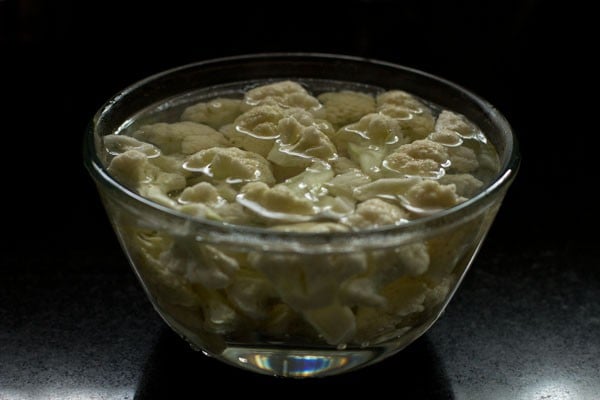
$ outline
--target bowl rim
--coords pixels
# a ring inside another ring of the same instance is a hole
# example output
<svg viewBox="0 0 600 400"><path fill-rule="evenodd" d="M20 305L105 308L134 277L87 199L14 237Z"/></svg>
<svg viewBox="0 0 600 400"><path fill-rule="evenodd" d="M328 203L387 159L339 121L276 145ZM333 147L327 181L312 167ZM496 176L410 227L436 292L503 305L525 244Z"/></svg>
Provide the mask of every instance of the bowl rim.
<svg viewBox="0 0 600 400"><path fill-rule="evenodd" d="M491 104L469 90L444 78L413 68L390 62L369 58L337 54L306 52L276 52L249 54L216 58L190 63L156 73L132 84L111 97L95 114L85 133L83 155L84 165L96 182L142 205L181 221L189 229L191 227L223 236L223 240L244 243L260 243L266 241L293 241L319 243L343 242L349 239L360 240L370 239L376 241L386 237L412 234L426 225L442 225L450 219L458 219L462 215L469 215L469 211L475 208L496 193L509 186L515 177L520 164L519 145L511 126L503 115ZM432 80L459 91L470 101L479 106L503 133L508 156L494 180L484 189L471 198L452 207L400 224L366 229L335 232L313 232L281 231L265 228L225 223L190 215L155 202L140 195L120 183L110 175L97 154L95 137L98 123L107 112L125 96L151 82L168 75L192 68L200 68L214 64L258 60L265 60L270 58L285 58L301 60L348 61L396 69L428 79Z"/></svg>

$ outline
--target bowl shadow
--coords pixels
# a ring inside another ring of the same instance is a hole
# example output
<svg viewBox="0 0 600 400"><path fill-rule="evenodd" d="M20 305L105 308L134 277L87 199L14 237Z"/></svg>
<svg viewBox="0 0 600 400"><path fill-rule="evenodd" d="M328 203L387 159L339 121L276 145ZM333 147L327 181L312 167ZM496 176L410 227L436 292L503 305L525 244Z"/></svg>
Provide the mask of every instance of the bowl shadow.
<svg viewBox="0 0 600 400"><path fill-rule="evenodd" d="M251 395L253 388L269 387L269 395L280 393L290 395L289 388L301 389L328 386L335 388L337 393L360 386L364 389L371 389L375 395L389 389L407 399L454 399L447 376L433 344L425 335L397 354L374 365L353 372L331 377L300 380L265 376L232 367L191 349L189 345L168 328L164 327L153 350L145 364L143 373L137 388L134 400L143 400L199 397L206 395L205 388L224 390L225 394L241 392Z"/></svg>

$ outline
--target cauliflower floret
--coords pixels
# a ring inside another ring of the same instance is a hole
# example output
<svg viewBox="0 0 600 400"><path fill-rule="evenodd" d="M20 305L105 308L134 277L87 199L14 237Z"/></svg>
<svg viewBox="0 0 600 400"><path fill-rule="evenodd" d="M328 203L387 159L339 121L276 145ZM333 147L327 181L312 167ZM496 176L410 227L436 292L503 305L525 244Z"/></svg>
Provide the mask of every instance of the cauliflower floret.
<svg viewBox="0 0 600 400"><path fill-rule="evenodd" d="M337 131L334 137L334 141L339 151L343 153L347 151L348 145L351 143L360 144L366 146L373 146L396 145L405 143L408 141L404 136L401 125L398 120L378 113L372 113L364 116L357 122L346 126Z"/></svg>
<svg viewBox="0 0 600 400"><path fill-rule="evenodd" d="M427 137L434 130L434 118L430 111L426 110L419 114L413 112L405 108L388 105L378 108L379 113L393 118L398 121L405 135L413 139L418 139Z"/></svg>
<svg viewBox="0 0 600 400"><path fill-rule="evenodd" d="M239 268L238 262L233 258L229 256L212 246L199 244L193 237L182 236L174 239L170 248L163 252L160 256L160 261L164 267L170 271L183 277L188 281L192 283L198 283L209 289L218 289L227 287L231 280L231 278Z"/></svg>
<svg viewBox="0 0 600 400"><path fill-rule="evenodd" d="M304 197L296 195L286 186L280 185L270 188L264 182L251 182L242 187L240 194L236 198L237 202L266 220L273 220L295 222L299 222L306 221L316 214L317 210L312 201Z"/></svg>
<svg viewBox="0 0 600 400"><path fill-rule="evenodd" d="M385 285L401 277L408 276L415 277L423 274L427 271L430 264L430 258L426 244L419 242L402 246L398 248L372 251L370 255L372 264L376 267L372 278L379 286Z"/></svg>
<svg viewBox="0 0 600 400"><path fill-rule="evenodd" d="M413 96L403 91L395 90L380 94L377 98L377 111L389 117L396 119L402 128L405 134L413 138L423 138L433 131L435 120L430 109L424 104Z"/></svg>
<svg viewBox="0 0 600 400"><path fill-rule="evenodd" d="M481 144L478 154L478 160L481 168L484 168L495 173L499 172L500 166L500 161L497 153L493 146L489 143L485 144Z"/></svg>
<svg viewBox="0 0 600 400"><path fill-rule="evenodd" d="M203 218L211 220L220 221L222 220L218 213L217 213L210 207L205 204L199 203L190 203L181 205L178 209L182 212L191 215L191 216Z"/></svg>
<svg viewBox="0 0 600 400"><path fill-rule="evenodd" d="M198 151L214 147L227 146L228 142L221 133L206 125L185 121L186 122L166 123L159 123L143 126L133 133L134 137L140 140L151 143L159 147L164 154L180 153L183 154L192 154Z"/></svg>
<svg viewBox="0 0 600 400"><path fill-rule="evenodd" d="M140 141L130 136L111 134L112 135L107 135L102 138L104 146L109 154L115 156L130 150L135 150L145 154L149 158L159 157L161 153L160 150L153 145L152 144Z"/></svg>
<svg viewBox="0 0 600 400"><path fill-rule="evenodd" d="M401 195L405 194L407 190L421 180L420 178L413 177L409 178L383 178L360 186L353 189L353 197L358 200L362 201L377 197L388 199L398 199Z"/></svg>
<svg viewBox="0 0 600 400"><path fill-rule="evenodd" d="M248 255L248 262L265 276L273 285L284 302L297 311L303 311L325 307L334 303L337 295L340 283L346 280L366 271L367 267L367 260L365 254L361 253L321 255L301 255L270 253L252 253Z"/></svg>
<svg viewBox="0 0 600 400"><path fill-rule="evenodd" d="M231 123L241 114L240 106L242 102L241 100L224 98L218 98L207 102L203 102L187 107L182 114L181 120L186 121L192 121L198 123L205 124L217 129L224 125Z"/></svg>
<svg viewBox="0 0 600 400"><path fill-rule="evenodd" d="M405 194L404 197L407 202L404 206L411 211L418 213L429 212L433 212L451 207L465 200L457 195L456 190L456 186L452 184L448 185L441 185L439 182L431 180L424 180L412 186Z"/></svg>
<svg viewBox="0 0 600 400"><path fill-rule="evenodd" d="M135 190L141 195L159 203L173 208L177 208L177 203L168 196L169 192L183 189L186 185L186 179L180 174L164 172L159 168L150 163L146 155L136 150L129 150L116 156L111 162L108 168L108 172L120 182L126 186Z"/></svg>
<svg viewBox="0 0 600 400"><path fill-rule="evenodd" d="M435 131L441 131L448 130L456 133L462 138L472 138L476 136L478 131L476 127L471 123L462 115L447 110L443 110L439 115L435 125Z"/></svg>
<svg viewBox="0 0 600 400"><path fill-rule="evenodd" d="M413 244L405 245L399 248L371 251L369 255L370 263L371 267L367 276L363 276L350 280L342 287L340 295L344 304L351 306L360 306L383 307L386 303L386 299L380 294L381 288L398 279L406 276L413 277L422 275L427 271L430 264L430 259L427 247L424 243L415 243Z"/></svg>
<svg viewBox="0 0 600 400"><path fill-rule="evenodd" d="M386 151L384 147L371 146L365 145L360 145L353 143L348 143L348 152L351 159L359 164L360 168L363 172L371 177L376 178L380 177L381 173L381 165L386 155Z"/></svg>
<svg viewBox="0 0 600 400"><path fill-rule="evenodd" d="M470 174L447 174L438 180L441 184L446 185L452 184L455 185L457 195L462 196L466 198L470 198L479 192L484 183Z"/></svg>
<svg viewBox="0 0 600 400"><path fill-rule="evenodd" d="M280 120L278 126L280 137L276 140L274 145L268 155L267 159L278 165L288 167L304 167L309 165L316 159L327 161L337 157L336 148L324 131L332 131L331 127L329 123L317 123L306 113L296 113Z"/></svg>
<svg viewBox="0 0 600 400"><path fill-rule="evenodd" d="M404 91L398 90L393 90L382 93L377 96L377 106L380 108L388 106L400 107L404 108L413 113L421 113L429 110L422 102L412 95Z"/></svg>
<svg viewBox="0 0 600 400"><path fill-rule="evenodd" d="M284 81L271 84L260 86L250 90L245 94L243 108L248 108L263 105L276 105L285 108L301 108L309 111L318 112L322 107L318 100L309 94L302 86L295 82L289 81Z"/></svg>
<svg viewBox="0 0 600 400"><path fill-rule="evenodd" d="M348 158L340 156L333 160L329 162L333 169L336 174L343 174L347 172L350 172L354 170L360 170L360 166L352 160Z"/></svg>
<svg viewBox="0 0 600 400"><path fill-rule="evenodd" d="M214 186L207 182L201 182L197 184L186 188L185 188L178 199L182 203L201 203L213 205L223 201L218 194L217 190Z"/></svg>
<svg viewBox="0 0 600 400"><path fill-rule="evenodd" d="M451 130L447 129L443 129L439 130L436 130L430 134L427 138L432 141L436 142L449 147L454 147L459 146L463 143L463 139L455 132Z"/></svg>
<svg viewBox="0 0 600 400"><path fill-rule="evenodd" d="M218 180L227 180L231 182L237 182L260 181L270 184L275 183L268 161L261 156L251 152L244 151L234 147L222 148L218 147L200 151L189 157L188 161L184 164L184 168L193 172L199 172Z"/></svg>
<svg viewBox="0 0 600 400"><path fill-rule="evenodd" d="M235 278L232 283L226 290L227 296L231 303L246 316L258 320L265 319L268 315L269 310L268 305L269 299L276 297L276 292L272 285L265 279L256 274L246 273Z"/></svg>
<svg viewBox="0 0 600 400"><path fill-rule="evenodd" d="M330 193L336 196L343 196L348 198L352 198L354 189L371 182L371 178L358 169L354 169L338 175L329 180L325 185L329 193Z"/></svg>
<svg viewBox="0 0 600 400"><path fill-rule="evenodd" d="M417 279L405 277L397 280L387 285L381 289L380 294L385 300L385 305L384 309L366 306L361 306L356 309L356 332L355 341L363 343L366 342L373 344L374 343L383 342L399 335L399 329L406 325L408 321L407 317L413 314L421 312L425 310L424 304L429 289L426 284Z"/></svg>
<svg viewBox="0 0 600 400"><path fill-rule="evenodd" d="M449 170L461 173L472 172L479 168L479 163L476 155L474 151L470 148L463 146L457 147L452 147L448 149L448 153L450 161L450 165Z"/></svg>
<svg viewBox="0 0 600 400"><path fill-rule="evenodd" d="M273 146L274 142L279 136L278 123L285 116L284 111L281 107L272 105L263 105L251 109L242 114L230 125L226 125L221 128L221 132L230 140L232 144L245 150L260 154L262 156L266 157Z"/></svg>
<svg viewBox="0 0 600 400"><path fill-rule="evenodd" d="M305 311L304 315L307 320L325 339L329 344L334 345L344 344L352 340L356 331L356 324L354 315L352 311L349 307L335 304L323 308Z"/></svg>
<svg viewBox="0 0 600 400"><path fill-rule="evenodd" d="M448 159L448 154L445 147L429 140L425 139L423 140L418 140L408 144L399 147L396 151L405 153L416 159L430 159L435 161L440 164L445 163Z"/></svg>
<svg viewBox="0 0 600 400"><path fill-rule="evenodd" d="M349 280L344 284L342 286L340 290L340 299L343 304L351 307L355 306L378 307L383 307L386 303L386 299L378 293L379 289L377 284L370 275L366 277L361 277Z"/></svg>
<svg viewBox="0 0 600 400"><path fill-rule="evenodd" d="M328 92L320 94L317 98L324 104L324 118L337 127L343 126L357 121L365 115L375 112L375 99L369 94L346 90L337 92Z"/></svg>
<svg viewBox="0 0 600 400"><path fill-rule="evenodd" d="M316 202L319 198L327 193L323 189L323 185L330 181L334 177L334 173L331 167L328 163L318 161L312 163L309 167L305 168L302 172L290 178L286 179L282 184L286 186L297 195L308 198Z"/></svg>
<svg viewBox="0 0 600 400"><path fill-rule="evenodd" d="M385 201L380 199L370 199L358 204L354 213L342 219L343 223L348 225L354 229L361 229L374 228L389 225L397 225L405 221L408 215L404 210Z"/></svg>
<svg viewBox="0 0 600 400"><path fill-rule="evenodd" d="M419 140L398 147L393 153L386 157L382 164L387 174L395 175L399 174L407 176L418 176L428 178L438 178L444 175L445 172L444 167L447 163L449 155L445 147L430 140Z"/></svg>
<svg viewBox="0 0 600 400"><path fill-rule="evenodd" d="M226 300L217 295L208 299L203 307L203 312L205 316L204 328L210 332L221 334L228 334L236 331L236 329L241 323L240 318L233 308L232 308L227 304Z"/></svg>

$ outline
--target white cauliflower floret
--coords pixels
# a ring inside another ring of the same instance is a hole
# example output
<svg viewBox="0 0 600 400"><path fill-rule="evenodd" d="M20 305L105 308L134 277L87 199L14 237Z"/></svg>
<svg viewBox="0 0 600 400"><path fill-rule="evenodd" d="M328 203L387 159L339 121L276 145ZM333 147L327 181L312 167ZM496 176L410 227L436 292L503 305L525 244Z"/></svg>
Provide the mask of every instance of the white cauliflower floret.
<svg viewBox="0 0 600 400"><path fill-rule="evenodd" d="M415 113L405 108L389 105L387 105L382 107L378 108L379 113L396 119L401 127L405 135L413 139L425 138L434 130L434 118L430 111L427 109L420 113Z"/></svg>
<svg viewBox="0 0 600 400"><path fill-rule="evenodd" d="M348 158L340 156L333 160L329 162L335 173L336 174L344 174L344 173L356 170L360 170L360 166L352 160Z"/></svg>
<svg viewBox="0 0 600 400"><path fill-rule="evenodd" d="M166 155L162 154L157 157L150 157L149 162L159 168L165 172L177 173L182 175L186 177L193 175L191 172L185 170L183 167L189 156L180 154L176 154Z"/></svg>
<svg viewBox="0 0 600 400"><path fill-rule="evenodd" d="M477 128L462 115L447 110L443 110L439 115L435 125L435 131L441 131L448 130L456 133L462 138L473 138L478 132Z"/></svg>
<svg viewBox="0 0 600 400"><path fill-rule="evenodd" d="M342 219L343 223L348 225L355 229L363 229L374 228L389 225L396 225L405 221L408 215L404 210L381 199L370 199L358 204L354 213Z"/></svg>
<svg viewBox="0 0 600 400"><path fill-rule="evenodd" d="M285 108L301 108L310 111L316 112L322 108L318 100L307 92L302 86L295 82L289 81L283 81L257 87L246 92L244 99L244 107L247 108L262 105L276 105Z"/></svg>
<svg viewBox="0 0 600 400"><path fill-rule="evenodd" d="M349 143L360 144L366 146L373 146L396 145L405 143L408 141L404 136L402 127L398 120L378 113L372 113L364 116L357 122L346 126L337 131L334 137L334 141L340 152L345 152Z"/></svg>
<svg viewBox="0 0 600 400"><path fill-rule="evenodd" d="M241 114L240 106L242 102L241 100L224 98L218 98L207 102L203 102L187 107L182 114L181 120L186 121L192 121L198 123L205 124L217 129L225 125L233 122L237 116Z"/></svg>
<svg viewBox="0 0 600 400"><path fill-rule="evenodd" d="M362 201L378 197L389 199L396 199L405 194L407 190L421 180L420 178L413 177L411 178L382 178L355 188L353 191L353 197Z"/></svg>
<svg viewBox="0 0 600 400"><path fill-rule="evenodd" d="M276 292L272 285L265 279L257 275L243 274L236 277L231 284L226 290L227 296L231 303L246 316L258 320L267 318L269 310L268 305L269 299L276 297Z"/></svg>
<svg viewBox="0 0 600 400"><path fill-rule="evenodd" d="M387 284L399 278L406 276L415 277L423 274L427 271L430 264L430 258L426 244L419 242L388 250L373 250L370 255L372 264L376 267L373 273L373 279L379 286Z"/></svg>
<svg viewBox="0 0 600 400"><path fill-rule="evenodd" d="M177 208L177 203L168 196L169 192L183 189L186 185L186 179L180 174L164 172L159 168L150 163L146 155L136 150L129 150L116 156L111 162L108 168L108 172L120 182L126 186L135 190L141 195L159 203L169 206L173 208Z"/></svg>
<svg viewBox="0 0 600 400"><path fill-rule="evenodd" d="M206 125L185 121L186 122L166 123L159 123L143 126L133 133L134 137L140 140L154 144L165 154L179 153L184 154L192 154L198 151L214 147L227 146L228 142L225 137L221 133Z"/></svg>
<svg viewBox="0 0 600 400"><path fill-rule="evenodd" d="M309 310L314 310L329 306L335 303L341 283L362 273L367 270L367 259L364 253L311 255L307 254L297 255L286 253L256 253L248 254L248 261L250 265L260 271L272 284L283 301L295 310L301 312Z"/></svg>
<svg viewBox="0 0 600 400"><path fill-rule="evenodd" d="M221 128L221 132L230 140L232 144L245 150L260 154L266 157L279 135L278 123L285 116L284 111L281 107L270 105L262 105L251 109L237 117L232 125L226 125Z"/></svg>
<svg viewBox="0 0 600 400"><path fill-rule="evenodd" d="M429 109L420 101L412 95L404 91L398 90L393 90L382 93L377 96L377 106L380 108L388 106L401 107L406 109L413 113L421 113Z"/></svg>
<svg viewBox="0 0 600 400"><path fill-rule="evenodd" d="M465 173L474 171L479 168L479 163L476 155L474 151L470 148L463 146L457 147L452 147L448 149L450 164L449 170L461 173Z"/></svg>
<svg viewBox="0 0 600 400"><path fill-rule="evenodd" d="M441 185L439 182L431 180L424 180L412 186L405 194L404 197L407 202L404 206L411 211L418 213L425 212L432 212L451 207L465 200L456 194L456 188L453 184L447 185Z"/></svg>
<svg viewBox="0 0 600 400"><path fill-rule="evenodd" d="M467 198L471 198L472 197L479 192L484 183L470 174L447 174L438 181L442 184L447 185L451 184L455 185L457 195Z"/></svg>
<svg viewBox="0 0 600 400"><path fill-rule="evenodd" d="M330 122L335 126L340 127L357 121L365 115L375 112L375 99L369 94L346 90L337 92L328 92L320 94L317 98L323 103L324 109L324 118Z"/></svg>
<svg viewBox="0 0 600 400"><path fill-rule="evenodd" d="M422 281L409 277L405 277L396 280L385 286L380 290L380 294L385 300L385 308L359 306L356 311L356 334L355 341L375 343L383 342L399 335L399 329L406 325L405 318L413 314L421 312L425 310L424 304L427 294L431 290Z"/></svg>
<svg viewBox="0 0 600 400"><path fill-rule="evenodd" d="M371 268L368 275L349 280L343 287L341 291L341 296L344 304L352 306L356 305L361 306L381 307L386 305L386 299L380 294L381 288L398 279L406 276L413 277L422 275L427 271L430 264L430 259L427 247L424 243L415 243L413 244L405 245L399 248L371 251L369 256Z"/></svg>
<svg viewBox="0 0 600 400"><path fill-rule="evenodd" d="M229 256L212 246L199 244L193 237L179 237L174 239L170 248L163 252L160 256L160 262L170 271L183 277L188 281L192 283L198 283L207 288L212 289L218 289L228 287L232 277L239 268L238 262L233 258Z"/></svg>
<svg viewBox="0 0 600 400"><path fill-rule="evenodd" d="M448 159L448 154L445 147L429 140L426 139L422 140L418 140L408 144L399 147L395 152L403 152L416 159L430 159L440 164L445 163Z"/></svg>
<svg viewBox="0 0 600 400"><path fill-rule="evenodd" d="M375 178L379 177L381 173L381 165L386 154L386 151L384 147L361 145L353 143L348 143L348 152L351 159L359 164L361 170L368 175Z"/></svg>
<svg viewBox="0 0 600 400"><path fill-rule="evenodd" d="M236 198L237 202L266 220L273 220L295 222L300 222L309 220L311 216L315 215L317 211L312 201L302 196L297 195L287 187L283 185L278 185L272 188L262 182L251 182L242 187L240 194Z"/></svg>
<svg viewBox="0 0 600 400"><path fill-rule="evenodd" d="M192 216L197 217L218 221L221 221L222 219L218 213L214 211L211 207L205 204L201 203L190 203L181 205L178 209L182 212L188 214Z"/></svg>
<svg viewBox="0 0 600 400"><path fill-rule="evenodd" d="M218 180L227 180L233 182L261 181L271 184L275 182L268 161L261 156L252 152L244 151L234 147L222 148L218 147L200 151L189 157L184 167L187 171L199 172Z"/></svg>
<svg viewBox="0 0 600 400"><path fill-rule="evenodd" d="M395 90L380 94L377 98L377 110L382 114L396 119L401 126L406 135L415 138L423 138L433 131L435 120L429 108L415 97L403 91Z"/></svg>
<svg viewBox="0 0 600 400"><path fill-rule="evenodd" d="M240 324L241 320L235 310L228 305L226 300L219 294L216 293L206 299L203 305L202 310L205 317L204 328L210 332L221 334L227 334L235 331Z"/></svg>
<svg viewBox="0 0 600 400"><path fill-rule="evenodd" d="M157 157L161 154L160 150L153 145L152 144L140 141L130 136L111 134L112 135L107 135L102 138L105 147L108 153L114 156L125 152L129 150L135 150L145 154L149 158Z"/></svg>
<svg viewBox="0 0 600 400"><path fill-rule="evenodd" d="M427 138L432 141L436 142L449 147L454 147L459 146L463 143L463 139L455 132L451 130L447 129L440 130L436 130L430 134Z"/></svg>
<svg viewBox="0 0 600 400"><path fill-rule="evenodd" d="M393 153L386 157L382 164L388 174L395 175L416 176L428 178L438 178L444 175L445 171L444 168L447 164L449 156L446 147L430 140L424 139L400 146Z"/></svg>
<svg viewBox="0 0 600 400"><path fill-rule="evenodd" d="M298 174L285 180L282 184L286 186L297 195L316 201L327 193L323 190L323 186L334 177L334 173L331 167L328 163L318 161L313 163Z"/></svg>
<svg viewBox="0 0 600 400"><path fill-rule="evenodd" d="M383 307L386 303L386 299L378 293L379 289L377 282L374 281L370 275L349 280L341 287L340 294L341 303L350 306Z"/></svg>
<svg viewBox="0 0 600 400"><path fill-rule="evenodd" d="M344 344L352 340L356 331L356 324L354 314L349 307L335 304L326 307L314 310L305 311L304 315L306 319L325 339L329 344L334 345Z"/></svg>
<svg viewBox="0 0 600 400"><path fill-rule="evenodd" d="M343 196L348 198L352 198L354 189L371 182L371 178L358 169L353 169L341 174L337 175L328 181L325 185L328 191L328 192L336 196Z"/></svg>
<svg viewBox="0 0 600 400"><path fill-rule="evenodd" d="M335 147L324 131L332 131L331 127L329 123L317 123L306 113L296 113L280 120L278 126L280 137L276 139L275 144L266 158L277 165L288 167L304 167L310 165L315 159L326 161L333 159L337 156Z"/></svg>
<svg viewBox="0 0 600 400"><path fill-rule="evenodd" d="M220 199L222 202L217 190L214 186L207 182L201 182L197 184L186 188L185 188L179 197L179 201L183 203L192 203L190 202L209 204L213 205L219 203Z"/></svg>

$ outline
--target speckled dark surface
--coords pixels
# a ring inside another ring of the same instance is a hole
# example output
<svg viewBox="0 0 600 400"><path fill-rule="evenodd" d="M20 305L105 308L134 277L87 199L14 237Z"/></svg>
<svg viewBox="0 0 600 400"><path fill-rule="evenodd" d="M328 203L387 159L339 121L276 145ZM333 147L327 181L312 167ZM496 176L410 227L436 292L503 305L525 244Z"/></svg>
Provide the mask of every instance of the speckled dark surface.
<svg viewBox="0 0 600 400"><path fill-rule="evenodd" d="M2 137L10 142L5 148L26 148L24 162L10 163L2 181L12 197L3 196L4 231L11 234L0 242L0 400L33 399L141 399L186 398L225 377L232 392L257 393L267 385L271 394L333 385L340 394L346 388L389 389L404 399L600 399L600 271L596 234L586 233L595 226L594 197L587 189L594 172L597 134L589 129L593 113L584 111L587 102L577 102L577 89L587 87L586 59L568 45L590 39L585 22L567 31L554 29L556 20L582 20L586 14L583 10L553 8L536 1L473 3L459 7L440 2L349 1L327 25L307 30L305 21L319 2L306 0L299 14L276 23L277 36L249 21L275 22L262 12L264 2L252 2L233 17L238 39L215 36L213 28L198 25L193 8L118 6L105 1L96 5L35 0L26 2L0 1L0 46L5 62L0 63L1 87L12 106L2 108ZM104 100L121 88L152 73L184 63L222 55L275 50L307 50L362 55L410 65L447 77L481 94L505 113L521 139L524 161L518 177L474 265L442 317L427 334L396 356L364 370L326 379L295 381L259 376L226 366L193 351L164 325L150 305L117 244L92 185L81 165L80 145L85 125ZM397 23L420 40L397 42ZM348 31L343 27L359 15L365 18L359 29ZM230 12L226 1L210 11L217 14ZM19 210L14 224L11 210ZM432 21L425 30L422 21Z"/></svg>

